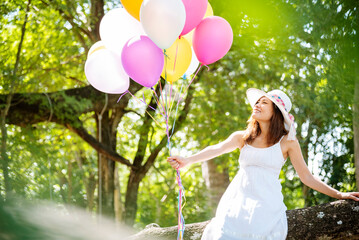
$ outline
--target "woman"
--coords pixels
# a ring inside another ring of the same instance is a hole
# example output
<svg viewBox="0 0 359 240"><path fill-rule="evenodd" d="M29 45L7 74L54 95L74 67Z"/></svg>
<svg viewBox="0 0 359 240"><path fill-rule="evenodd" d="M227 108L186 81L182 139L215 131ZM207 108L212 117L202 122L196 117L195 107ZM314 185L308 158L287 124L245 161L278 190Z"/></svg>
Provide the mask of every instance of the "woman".
<svg viewBox="0 0 359 240"><path fill-rule="evenodd" d="M289 112L292 105L288 96L280 90L274 90L268 93L252 88L247 90L247 97L252 107L253 111L246 130L234 132L223 142L206 148L196 154L186 158L178 156L171 156L167 160L174 169L181 168L189 164L205 161L238 148L241 150L239 161L240 169L219 202L216 215L206 227L202 236L202 240L261 239L285 239L288 231L286 212L286 207L283 202L283 197L279 180L279 174L288 156L302 182L308 186L320 192L337 199L351 199L359 201L359 192L342 193L330 187L311 174L303 158L299 144L295 136L294 118Z"/></svg>

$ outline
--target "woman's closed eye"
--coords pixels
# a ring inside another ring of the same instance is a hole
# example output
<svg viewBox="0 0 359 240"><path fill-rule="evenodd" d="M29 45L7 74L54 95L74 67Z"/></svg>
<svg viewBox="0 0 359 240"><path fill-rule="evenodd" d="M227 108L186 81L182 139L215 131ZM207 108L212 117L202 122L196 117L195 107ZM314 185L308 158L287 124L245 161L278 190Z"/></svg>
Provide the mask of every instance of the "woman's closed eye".
<svg viewBox="0 0 359 240"><path fill-rule="evenodd" d="M264 100L265 101L262 101L263 104L268 104L268 102ZM254 104L257 105L259 102L260 104L260 101L258 101Z"/></svg>

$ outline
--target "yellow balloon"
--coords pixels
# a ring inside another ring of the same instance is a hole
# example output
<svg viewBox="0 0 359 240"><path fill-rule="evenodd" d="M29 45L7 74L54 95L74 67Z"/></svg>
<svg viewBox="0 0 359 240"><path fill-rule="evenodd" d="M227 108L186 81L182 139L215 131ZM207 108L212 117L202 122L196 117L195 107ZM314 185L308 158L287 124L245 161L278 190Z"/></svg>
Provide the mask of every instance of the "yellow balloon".
<svg viewBox="0 0 359 240"><path fill-rule="evenodd" d="M204 17L203 18L203 19L207 17L213 16L213 10L209 2L208 1L207 9ZM192 42L194 31L196 29L194 29L185 35L183 37L187 39L191 46L192 46Z"/></svg>
<svg viewBox="0 0 359 240"><path fill-rule="evenodd" d="M121 2L123 6L127 11L129 13L139 21L140 21L140 15L139 17L140 9L140 8L142 4L143 0L121 0Z"/></svg>
<svg viewBox="0 0 359 240"><path fill-rule="evenodd" d="M192 52L191 47L188 41L184 38L179 38L173 43L171 47L165 50L165 64L161 76L167 80L171 84L178 80L185 73L189 66L191 62L192 56Z"/></svg>
<svg viewBox="0 0 359 240"><path fill-rule="evenodd" d="M192 47L192 42L194 31L196 29L191 30L190 32L183 36L183 38L187 39L187 40L190 44Z"/></svg>
<svg viewBox="0 0 359 240"><path fill-rule="evenodd" d="M204 17L204 18L209 17L214 15L213 10L213 9L208 1L207 9Z"/></svg>

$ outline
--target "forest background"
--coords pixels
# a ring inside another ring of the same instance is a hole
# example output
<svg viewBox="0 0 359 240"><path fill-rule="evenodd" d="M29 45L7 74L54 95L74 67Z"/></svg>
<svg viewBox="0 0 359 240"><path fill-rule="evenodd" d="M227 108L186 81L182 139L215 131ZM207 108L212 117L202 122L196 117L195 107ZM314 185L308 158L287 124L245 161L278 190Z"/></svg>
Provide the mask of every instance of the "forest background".
<svg viewBox="0 0 359 240"><path fill-rule="evenodd" d="M159 126L145 113L145 109L156 115L150 108L137 102L127 94L117 103L119 95L106 95L90 87L84 75L84 65L89 48L99 39L99 22L106 12L121 5L120 1L86 0L30 0L26 1L15 0L0 2L0 68L1 142L0 199L5 201L14 195L36 202L45 199L60 205L69 204L81 207L92 213L99 213L140 230L153 221L163 227L177 225L177 189L175 172L166 161L168 152L164 127ZM225 139L234 131L245 129L251 110L245 96L246 89L253 87L265 90L282 89L291 97L293 104L292 113L296 119L297 133L305 159L313 173L341 192L359 190L359 47L359 2L355 0L252 0L210 0L215 15L223 17L231 24L234 34L233 44L227 55L221 60L200 71L190 88L178 113L172 143L172 154L186 156ZM187 201L182 213L187 223L205 221L212 217L220 197L239 167L238 150L202 164L196 164L180 171ZM329 197L307 188L300 181L291 164L288 160L280 175L285 203L290 210L332 201ZM156 108L155 103L141 86L131 81L130 91L140 97L145 94L147 104ZM188 84L188 79L181 79L174 84Z"/></svg>

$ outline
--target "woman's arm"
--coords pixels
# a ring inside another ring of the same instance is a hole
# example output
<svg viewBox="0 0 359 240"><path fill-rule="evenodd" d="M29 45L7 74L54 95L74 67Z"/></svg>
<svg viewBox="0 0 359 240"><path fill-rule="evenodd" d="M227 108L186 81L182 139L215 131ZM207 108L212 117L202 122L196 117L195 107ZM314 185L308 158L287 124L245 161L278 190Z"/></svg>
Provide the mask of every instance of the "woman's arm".
<svg viewBox="0 0 359 240"><path fill-rule="evenodd" d="M318 178L312 175L305 162L299 145L298 141L288 141L288 154L295 169L300 179L304 184L313 189L334 198L341 199L351 199L359 201L359 192L343 193L329 186L323 182Z"/></svg>
<svg viewBox="0 0 359 240"><path fill-rule="evenodd" d="M243 142L243 133L242 131L239 131L232 133L226 140L215 145L210 146L191 156L186 158L178 156L171 156L167 158L167 160L171 165L174 168L181 168L189 164L205 161L226 153L230 152L241 146Z"/></svg>

